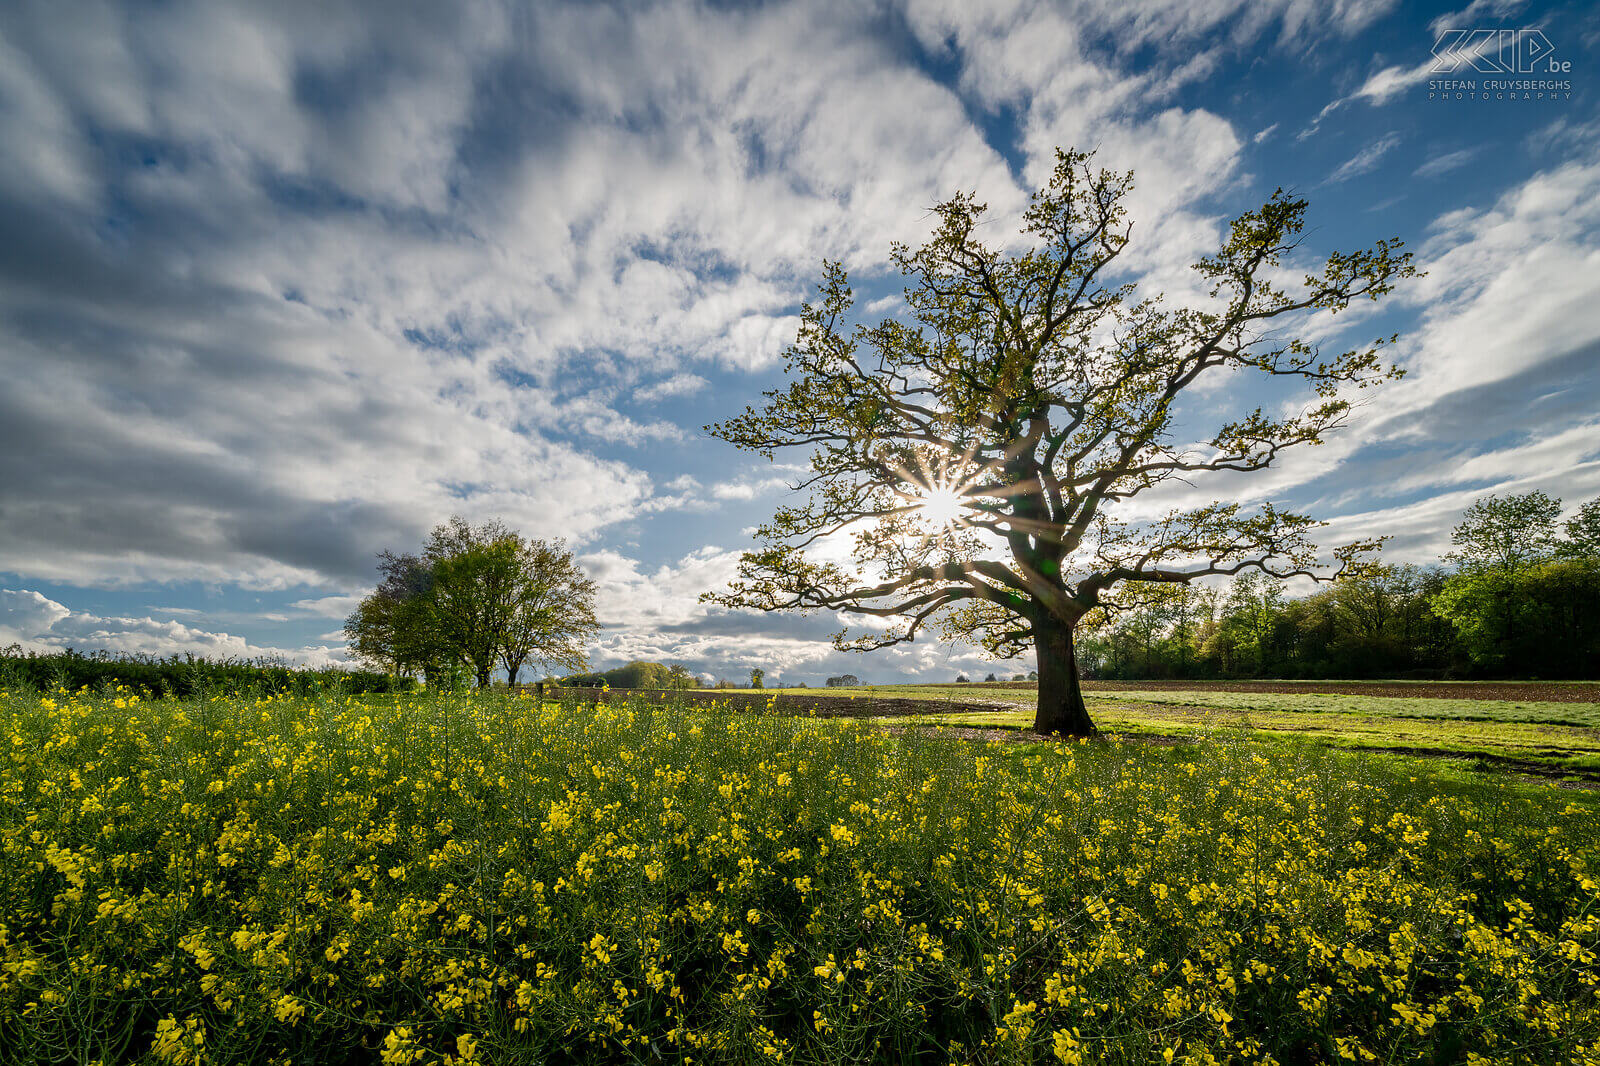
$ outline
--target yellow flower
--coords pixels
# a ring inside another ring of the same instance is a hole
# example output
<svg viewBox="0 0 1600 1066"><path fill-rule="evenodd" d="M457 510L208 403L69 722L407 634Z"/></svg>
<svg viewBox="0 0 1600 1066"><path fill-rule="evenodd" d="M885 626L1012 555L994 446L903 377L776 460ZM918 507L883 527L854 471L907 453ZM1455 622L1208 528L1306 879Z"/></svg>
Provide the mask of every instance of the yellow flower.
<svg viewBox="0 0 1600 1066"><path fill-rule="evenodd" d="M278 1021L288 1023L292 1028L306 1012L306 1007L294 995L284 994L275 1002L274 1013Z"/></svg>

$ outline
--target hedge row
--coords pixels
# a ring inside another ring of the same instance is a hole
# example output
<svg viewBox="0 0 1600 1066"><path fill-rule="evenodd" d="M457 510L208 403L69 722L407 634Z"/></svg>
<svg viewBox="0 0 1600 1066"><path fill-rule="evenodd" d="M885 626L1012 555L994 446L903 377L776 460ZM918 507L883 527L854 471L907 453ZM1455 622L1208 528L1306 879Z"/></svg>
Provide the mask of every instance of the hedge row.
<svg viewBox="0 0 1600 1066"><path fill-rule="evenodd" d="M246 692L309 694L337 689L351 693L412 691L418 687L414 680L375 672L298 668L280 661L237 659L212 660L190 654L161 658L145 655L114 656L104 651L87 655L69 649L61 653L42 655L37 653L0 655L0 688L32 687L41 691L63 687L71 691L121 685L156 696L186 697L207 692L234 694Z"/></svg>

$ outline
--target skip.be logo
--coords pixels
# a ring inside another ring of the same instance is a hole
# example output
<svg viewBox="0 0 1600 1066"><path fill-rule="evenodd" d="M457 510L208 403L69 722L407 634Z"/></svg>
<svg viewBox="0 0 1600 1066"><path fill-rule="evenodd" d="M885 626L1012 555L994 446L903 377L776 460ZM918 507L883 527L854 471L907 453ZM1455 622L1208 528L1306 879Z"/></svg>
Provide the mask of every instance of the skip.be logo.
<svg viewBox="0 0 1600 1066"><path fill-rule="evenodd" d="M1485 74L1562 74L1571 72L1571 62L1556 58L1554 47L1543 31L1536 29L1450 29L1440 34L1432 50L1436 62L1431 69L1433 73L1455 73L1469 70Z"/></svg>

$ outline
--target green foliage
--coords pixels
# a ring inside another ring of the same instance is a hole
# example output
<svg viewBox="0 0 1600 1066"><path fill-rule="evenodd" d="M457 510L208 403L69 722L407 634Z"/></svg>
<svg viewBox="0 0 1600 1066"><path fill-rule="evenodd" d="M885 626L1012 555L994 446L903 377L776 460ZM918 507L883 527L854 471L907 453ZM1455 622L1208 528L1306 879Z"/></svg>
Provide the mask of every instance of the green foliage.
<svg viewBox="0 0 1600 1066"><path fill-rule="evenodd" d="M750 673L750 687L753 689L760 689L764 687L764 671L759 668L753 668Z"/></svg>
<svg viewBox="0 0 1600 1066"><path fill-rule="evenodd" d="M1216 471L1261 472L1288 450L1318 444L1346 422L1353 392L1399 375L1378 358L1385 338L1332 355L1271 320L1339 312L1357 300L1379 298L1415 271L1397 241L1329 258L1292 288L1281 284L1281 269L1300 244L1307 203L1281 192L1234 221L1220 249L1194 265L1212 300L1197 308L1175 308L1154 297L1136 301L1119 262L1132 230L1125 210L1133 176L1093 168L1091 153L1058 151L1056 167L1025 213L1020 252L982 241L985 205L961 193L937 206L934 236L920 248L892 247L910 313L870 325L854 320L854 296L842 265L826 262L817 300L803 306L797 341L785 352L789 386L766 393L766 405L707 428L712 435L771 458L781 448L810 449L809 499L777 510L727 590L706 596L731 608L835 610L887 620L836 642L840 648L869 649L912 640L929 623L1009 657L1034 647L1050 700L1041 702L1040 728L1055 732L1091 732L1072 670L1072 631L1081 618L1115 599L1123 583L1177 583L1254 568L1280 575L1321 573L1311 517L1267 505L1251 510L1223 500L1133 523L1118 517L1125 500L1174 479ZM1197 441L1181 428L1204 414L1182 403L1191 385L1230 373L1293 381L1313 394L1298 410L1237 412ZM806 549L823 536L851 537L851 565L813 558ZM1333 558L1347 571L1376 541L1335 548Z"/></svg>
<svg viewBox="0 0 1600 1066"><path fill-rule="evenodd" d="M1556 549L1555 525L1561 509L1561 501L1537 490L1522 495L1488 496L1478 499L1467 510L1452 534L1452 542L1456 547L1450 558L1466 568L1511 570L1549 556Z"/></svg>
<svg viewBox="0 0 1600 1066"><path fill-rule="evenodd" d="M380 557L381 584L349 617L344 631L360 657L401 673L421 672L433 684L455 684L457 671L468 670L480 687L487 686L494 671L502 667L513 685L525 665L571 669L586 665L585 646L600 628L594 614L595 585L583 573L561 541L526 540L497 521L474 527L458 516L434 529L420 556L384 552Z"/></svg>
<svg viewBox="0 0 1600 1066"><path fill-rule="evenodd" d="M1473 568L1452 575L1432 601L1436 612L1454 626L1458 638L1475 665L1495 670L1510 668L1526 675L1545 677L1591 677L1600 667L1600 558L1591 556L1522 565L1515 569Z"/></svg>
<svg viewBox="0 0 1600 1066"><path fill-rule="evenodd" d="M1565 523L1567 539L1560 549L1563 553L1573 556L1600 557L1600 497L1580 506L1575 515Z"/></svg>
<svg viewBox="0 0 1600 1066"><path fill-rule="evenodd" d="M1584 504L1566 524L1567 539L1555 536L1561 501L1536 491L1523 495L1482 497L1469 507L1454 532L1456 573L1430 567L1371 564L1345 575L1324 590L1291 601L1279 581L1260 575L1246 575L1233 582L1219 602L1216 591L1190 587L1156 587L1123 594L1088 617L1078 656L1088 676L1112 679L1236 677L1363 677L1477 675L1567 678L1600 677L1600 558L1590 546L1600 516L1600 499Z"/></svg>
<svg viewBox="0 0 1600 1066"><path fill-rule="evenodd" d="M190 697L205 693L286 693L300 696L336 690L351 693L415 691L415 682L408 678L376 672L301 668L270 659L208 659L190 654L163 658L136 655L114 656L105 652L85 655L70 649L55 654L23 653L15 646L0 653L0 688L25 687L42 691L114 688L119 685L157 697Z"/></svg>
<svg viewBox="0 0 1600 1066"><path fill-rule="evenodd" d="M561 679L561 685L572 687L598 687L607 686L614 689L665 689L687 687L678 683L680 679L675 677L671 668L659 662L643 661L633 661L608 671L570 675Z"/></svg>

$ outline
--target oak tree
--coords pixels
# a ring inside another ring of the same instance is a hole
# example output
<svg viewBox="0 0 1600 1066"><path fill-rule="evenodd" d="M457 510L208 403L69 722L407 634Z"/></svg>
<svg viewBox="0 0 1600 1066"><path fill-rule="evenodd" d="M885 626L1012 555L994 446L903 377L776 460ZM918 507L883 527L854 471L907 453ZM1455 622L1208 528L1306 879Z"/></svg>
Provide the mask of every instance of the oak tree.
<svg viewBox="0 0 1600 1066"><path fill-rule="evenodd" d="M937 206L933 237L918 248L895 244L890 254L905 278L906 315L870 324L853 319L853 293L841 263L825 263L819 296L803 307L797 339L786 351L787 386L707 432L769 458L783 448L810 448L810 473L793 486L805 499L779 508L729 586L706 597L727 607L840 611L876 620L858 636L840 632L837 646L865 650L913 640L930 622L1004 657L1034 650L1039 676L1037 731L1092 735L1074 657L1074 629L1089 611L1114 609L1123 583L1184 583L1253 568L1274 576L1330 577L1308 535L1319 522L1270 504L1251 509L1225 499L1137 520L1124 505L1143 492L1209 472L1265 470L1292 448L1318 444L1350 416L1353 391L1398 375L1378 357L1388 339L1327 355L1302 332L1306 319L1384 294L1415 269L1397 240L1327 257L1318 270L1293 278L1307 204L1281 191L1232 223L1220 248L1194 265L1210 296L1189 308L1137 296L1120 260L1132 237L1125 209L1133 175L1095 168L1091 154L1059 150L1053 174L1024 212L1020 252L984 242L984 205L961 193ZM1253 409L1224 420L1209 436L1190 433L1181 400L1194 385L1230 375L1283 379L1310 388L1310 399L1294 411ZM1340 571L1352 567L1374 541L1335 549Z"/></svg>

